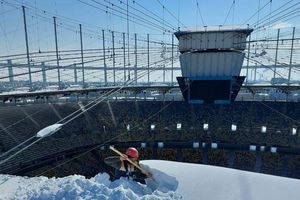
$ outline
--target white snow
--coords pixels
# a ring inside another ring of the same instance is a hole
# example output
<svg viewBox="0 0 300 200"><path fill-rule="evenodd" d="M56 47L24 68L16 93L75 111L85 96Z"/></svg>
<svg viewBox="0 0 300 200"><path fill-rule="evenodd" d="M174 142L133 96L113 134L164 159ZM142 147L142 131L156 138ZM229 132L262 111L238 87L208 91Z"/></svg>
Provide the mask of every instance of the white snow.
<svg viewBox="0 0 300 200"><path fill-rule="evenodd" d="M149 186L144 185L128 179L124 178L111 182L109 179L109 175L105 173L100 173L91 179L87 179L83 176L79 175L75 175L62 178L57 178L37 177L32 178L7 175L0 175L0 199L54 199L89 199L130 200L141 199L145 200L160 199L182 199L180 194L173 191L176 190L178 183L174 177L170 177L162 172L156 170L152 170L154 174L155 180L147 180Z"/></svg>
<svg viewBox="0 0 300 200"><path fill-rule="evenodd" d="M216 26L211 25L213 26L195 26L187 27L186 29L182 29L182 31L188 31L192 32L203 31L228 31L232 30L234 31L239 30L248 29L248 26L244 25L243 26L231 25L222 26L218 25L220 26L214 25Z"/></svg>
<svg viewBox="0 0 300 200"><path fill-rule="evenodd" d="M299 199L300 193L299 189L300 185L300 180L280 177L261 174L205 165L153 160L141 161L143 167L153 174L153 179L147 179L147 186L124 178L111 182L107 173L100 173L92 178L88 179L80 175L75 175L62 178L56 178L36 177L32 178L7 175L0 175L0 199L100 199L111 199L116 200L122 199L126 200L137 199L169 199L206 200L210 199L217 200L264 200L268 199L273 200L280 200L285 199L294 200Z"/></svg>
<svg viewBox="0 0 300 200"><path fill-rule="evenodd" d="M177 162L149 160L150 161L143 161L144 164L168 174L170 176L175 176L179 183L176 191L183 196L183 199L194 200L239 200L280 200L284 199L295 200L300 200L300 180L262 174L226 168L206 165L181 163Z"/></svg>
<svg viewBox="0 0 300 200"><path fill-rule="evenodd" d="M38 132L36 135L36 137L45 137L53 134L62 128L63 124L55 124L48 126L39 131Z"/></svg>

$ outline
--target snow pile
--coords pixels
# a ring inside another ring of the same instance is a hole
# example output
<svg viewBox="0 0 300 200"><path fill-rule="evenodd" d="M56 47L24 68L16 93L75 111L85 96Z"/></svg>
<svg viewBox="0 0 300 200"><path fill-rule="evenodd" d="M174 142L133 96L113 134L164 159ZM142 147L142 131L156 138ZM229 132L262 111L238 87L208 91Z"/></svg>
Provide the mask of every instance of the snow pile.
<svg viewBox="0 0 300 200"><path fill-rule="evenodd" d="M256 173L220 167L205 165L184 163L167 161L149 160L141 162L144 164L161 171L162 173L166 173L170 176L175 176L179 183L178 187L176 191L177 192L182 195L183 199L192 200L205 200L209 199L216 200L284 200L282 199L296 200L300 200L300 180L275 176Z"/></svg>
<svg viewBox="0 0 300 200"><path fill-rule="evenodd" d="M89 180L79 175L75 175L62 178L53 178L49 179L45 177L30 178L14 176L0 175L0 199L93 199L110 199L114 200L151 199L164 199L205 200L209 199L218 200L269 200L267 199L278 200L286 199L293 200L300 200L300 180L273 176L219 167L205 165L153 160L141 161L143 167L148 170L153 174L154 179L147 180L147 186L135 182L124 178L111 182L107 173L99 174Z"/></svg>
<svg viewBox="0 0 300 200"><path fill-rule="evenodd" d="M147 186L125 178L118 179L112 182L109 179L109 175L105 173L100 173L91 179L87 179L83 176L79 175L75 175L62 178L58 178L36 177L32 178L4 175L0 175L0 199L64 199L99 199L104 200L108 199L117 200L122 199L127 200L142 199L146 200L147 199L182 199L180 195L174 191L177 187L178 183L175 178L170 177L170 180L167 174L157 171L152 171L155 179L148 180L146 181L153 185ZM161 180L162 177L166 180ZM161 184L155 184L159 182ZM164 183L168 183L165 186Z"/></svg>
<svg viewBox="0 0 300 200"><path fill-rule="evenodd" d="M53 134L62 128L63 124L55 124L51 125L47 127L46 127L39 131L36 135L36 137L44 137L49 136Z"/></svg>
<svg viewBox="0 0 300 200"><path fill-rule="evenodd" d="M141 164L141 167L146 170L145 171L149 172L153 175L153 179L146 179L146 185L153 190L153 191L158 190L163 192L174 191L176 190L178 186L178 182L176 178L173 176L168 175L168 174L156 169L151 168L147 165ZM165 171L167 171L166 169Z"/></svg>

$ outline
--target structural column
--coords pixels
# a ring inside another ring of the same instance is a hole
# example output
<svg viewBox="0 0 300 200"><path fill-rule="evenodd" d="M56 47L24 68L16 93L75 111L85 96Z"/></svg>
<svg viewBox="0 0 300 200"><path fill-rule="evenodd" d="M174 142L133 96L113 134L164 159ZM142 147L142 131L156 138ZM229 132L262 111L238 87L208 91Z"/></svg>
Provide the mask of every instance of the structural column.
<svg viewBox="0 0 300 200"><path fill-rule="evenodd" d="M84 74L85 76L84 69L84 64L83 53L83 49L82 34L82 28L81 24L79 24L80 30L80 37L81 51L81 57L82 71L82 87L85 87L85 79Z"/></svg>
<svg viewBox="0 0 300 200"><path fill-rule="evenodd" d="M78 84L78 80L77 73L76 64L72 65L74 66L74 81L76 85Z"/></svg>
<svg viewBox="0 0 300 200"><path fill-rule="evenodd" d="M14 82L14 78L12 65L12 61L10 60L7 61L8 65L8 68L9 82L12 83Z"/></svg>
<svg viewBox="0 0 300 200"><path fill-rule="evenodd" d="M293 49L294 43L295 29L295 27L293 27L292 43L291 46L290 61L289 71L288 78L288 85L290 85L291 74L292 64Z"/></svg>
<svg viewBox="0 0 300 200"><path fill-rule="evenodd" d="M102 30L102 34L103 44L103 60L104 64L103 62L104 66L104 78L105 86L107 86L107 72L106 63L106 59L105 55L106 57L105 52L105 39L104 30Z"/></svg>
<svg viewBox="0 0 300 200"><path fill-rule="evenodd" d="M248 80L249 80L248 76L249 64L250 54L250 50L251 42L250 44L251 40L251 35L250 33L248 43L248 47L247 62L246 77L246 85L248 85Z"/></svg>
<svg viewBox="0 0 300 200"><path fill-rule="evenodd" d="M61 84L60 69L59 62L58 47L57 37L56 22L56 17L53 17L54 21L54 28L55 38L56 54L57 67L58 77L58 81L59 89L63 89L61 88Z"/></svg>
<svg viewBox="0 0 300 200"><path fill-rule="evenodd" d="M124 69L124 84L126 81L126 58L125 55L126 57L125 52L125 33L123 33L123 55Z"/></svg>
<svg viewBox="0 0 300 200"><path fill-rule="evenodd" d="M32 84L31 69L30 63L29 50L28 39L27 30L26 17L25 10L25 6L22 6L23 14L24 27L25 35L26 48L27 60L28 67L29 81L29 86L31 90L32 88Z"/></svg>
<svg viewBox="0 0 300 200"><path fill-rule="evenodd" d="M135 85L137 85L137 35L135 32L135 53L134 51L135 55L135 68L134 72L135 76Z"/></svg>
<svg viewBox="0 0 300 200"><path fill-rule="evenodd" d="M171 85L173 85L173 81L174 71L174 36L172 33L172 58L171 69L172 67L171 72Z"/></svg>
<svg viewBox="0 0 300 200"><path fill-rule="evenodd" d="M114 31L112 31L112 45L113 59L113 72L114 86L116 84L116 80L115 67L115 53L114 38Z"/></svg>
<svg viewBox="0 0 300 200"><path fill-rule="evenodd" d="M275 79L276 75L277 65L278 53L278 49L279 39L280 29L278 29L277 34L277 40L275 54L275 61L274 68L273 81L273 85L275 83Z"/></svg>
<svg viewBox="0 0 300 200"><path fill-rule="evenodd" d="M147 34L147 56L148 60L147 58L148 65L147 69L148 67L147 71L148 70L147 76L148 74L148 86L150 82L150 62L149 47L149 34Z"/></svg>
<svg viewBox="0 0 300 200"><path fill-rule="evenodd" d="M257 63L255 63L254 76L254 84L256 82L257 68Z"/></svg>
<svg viewBox="0 0 300 200"><path fill-rule="evenodd" d="M163 46L163 52L162 56L164 60L163 63L163 83L165 83L165 77L166 71L165 66L166 68L165 58L165 54L166 52L165 51L166 47L164 43Z"/></svg>
<svg viewBox="0 0 300 200"><path fill-rule="evenodd" d="M46 87L47 81L46 76L45 63L43 62L41 63L42 71L42 75L43 83L43 87Z"/></svg>

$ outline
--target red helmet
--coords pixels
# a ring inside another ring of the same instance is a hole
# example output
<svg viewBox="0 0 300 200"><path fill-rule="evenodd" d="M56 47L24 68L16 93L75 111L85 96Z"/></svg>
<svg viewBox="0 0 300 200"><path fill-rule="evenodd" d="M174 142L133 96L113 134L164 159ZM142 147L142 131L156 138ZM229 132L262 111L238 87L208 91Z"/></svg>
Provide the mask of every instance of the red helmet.
<svg viewBox="0 0 300 200"><path fill-rule="evenodd" d="M130 157L133 158L138 158L139 156L138 150L136 148L130 147L126 150L126 153L125 154Z"/></svg>

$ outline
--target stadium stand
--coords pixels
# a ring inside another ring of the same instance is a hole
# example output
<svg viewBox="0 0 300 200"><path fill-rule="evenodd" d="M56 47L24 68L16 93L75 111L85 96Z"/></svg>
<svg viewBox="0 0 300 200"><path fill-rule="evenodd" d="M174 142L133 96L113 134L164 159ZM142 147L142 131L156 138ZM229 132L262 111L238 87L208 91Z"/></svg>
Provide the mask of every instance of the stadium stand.
<svg viewBox="0 0 300 200"><path fill-rule="evenodd" d="M271 110L276 110L288 116L296 121L300 119L300 104L295 102L235 102L229 105L190 105L180 101L116 101L112 100L101 103L97 106L66 125L61 130L50 137L44 139L0 166L0 173L13 173L20 172L31 175L37 174L47 167L41 165L33 170L24 171L25 166L36 165L40 162L45 162L47 156L57 156L58 161L53 163L60 163L60 159L65 155L74 154L89 146L98 145L108 141L112 143L142 141L155 143L172 141L193 142L199 142L200 147L195 149L183 147L177 148L157 148L153 145L141 149L141 159L150 159L155 158L173 160L179 160L184 162L199 163L221 166L251 171L259 171L263 173L300 178L299 168L299 155L290 155L279 153L261 152L261 165L257 159L257 152L251 152L246 149L220 149L202 148L202 142L209 143L226 143L237 144L246 146L251 144L259 146L300 147L299 134L291 135L292 127L297 127L297 123ZM66 103L62 104L38 104L22 106L0 107L0 139L1 143L0 150L3 153L37 133L40 129L55 123L78 109L82 108L83 103ZM53 174L66 175L77 171L83 174L91 175L101 168L94 154L88 153L74 165L74 170L69 170L66 166L59 169ZM100 159L110 154L109 149L96 152ZM232 125L236 126L236 130L231 130ZM49 167L55 165L47 163ZM70 153L72 149L76 152ZM51 176L52 172L46 175ZM264 126L266 130L262 132Z"/></svg>

